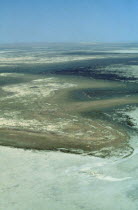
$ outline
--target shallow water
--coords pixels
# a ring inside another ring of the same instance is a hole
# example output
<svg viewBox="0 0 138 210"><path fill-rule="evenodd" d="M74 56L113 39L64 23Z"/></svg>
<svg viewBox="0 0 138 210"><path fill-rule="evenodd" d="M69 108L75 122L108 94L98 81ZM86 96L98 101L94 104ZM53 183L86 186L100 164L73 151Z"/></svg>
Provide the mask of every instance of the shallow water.
<svg viewBox="0 0 138 210"><path fill-rule="evenodd" d="M31 75L12 73L2 73L0 75L7 83L1 86L1 91L3 91L3 95L0 99L0 134L1 132L0 144L3 145L34 149L44 149L59 150L77 153L82 153L83 151L98 156L109 156L116 150L115 154L121 153L117 151L122 148L122 155L124 156L123 151L128 155L132 152L127 141L129 137L127 132L124 131L123 127L108 119L105 115L108 109L113 109L114 107L129 104L136 104L138 97L134 95L126 97L126 91L127 85L117 81L94 80L94 79L86 78L61 76L49 76ZM87 97L82 101L83 94L88 88L91 93L96 92L96 97ZM19 79L23 80L17 84L8 84L8 81ZM72 97L73 93L79 91L80 91L79 98L75 97ZM106 97L111 90L117 94L115 95ZM104 89L106 93L104 96L99 93ZM121 87L121 98L119 95L120 89ZM89 117L86 113L90 112Z"/></svg>
<svg viewBox="0 0 138 210"><path fill-rule="evenodd" d="M137 44L93 44L46 44L42 45L32 44L34 45L0 46L0 157L0 165L1 169L0 176L0 209L15 210L59 210L64 209L71 210L136 210L138 205L138 169L137 165L138 151L138 143L137 139L138 125L137 107L138 101L137 81L138 77L138 63ZM31 150L16 149L19 148L28 148ZM44 151L32 150L34 149L39 149ZM15 148L6 147L4 146L11 146ZM48 149L57 151L47 151Z"/></svg>

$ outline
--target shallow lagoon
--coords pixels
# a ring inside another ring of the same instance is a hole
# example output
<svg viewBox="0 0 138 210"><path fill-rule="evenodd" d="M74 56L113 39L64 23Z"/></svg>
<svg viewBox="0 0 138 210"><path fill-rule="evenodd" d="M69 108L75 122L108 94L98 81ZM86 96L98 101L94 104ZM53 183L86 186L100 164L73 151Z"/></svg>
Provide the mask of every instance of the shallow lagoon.
<svg viewBox="0 0 138 210"><path fill-rule="evenodd" d="M45 76L33 75L27 76L23 74L8 73L4 74L2 72L1 76L6 81L11 77L11 81L20 78L24 81L17 84L6 84L1 87L1 91L3 91L3 95L0 100L1 102L0 107L1 111L0 116L0 125L1 137L0 141L1 145L13 146L22 148L59 150L77 153L81 153L85 152L92 155L107 156L121 149L127 154L131 153L131 149L128 144L129 135L127 126L117 122L111 119L114 112L114 108L123 106L136 104L138 98L136 94L128 96L129 91L126 94L127 85L120 82L83 78L61 76ZM85 93L88 88L90 93L95 93L96 97L85 94ZM110 90L114 91L117 94L107 97ZM78 98L72 95L73 93L80 91ZM105 96L99 94L103 89L106 91ZM120 88L122 93L119 97L118 91L120 94ZM84 94L86 95L85 100L83 98Z"/></svg>
<svg viewBox="0 0 138 210"><path fill-rule="evenodd" d="M0 145L1 162L0 209L19 209L23 210L28 209L73 209L77 210L82 209L102 210L106 209L135 210L138 204L137 172L137 105L138 101L137 90L137 64L138 60L137 49L137 45L94 45L77 44L53 45L47 44L43 46L36 45L4 46L0 46ZM32 149L30 150L16 149L19 148ZM4 147L6 146L11 146L16 148ZM48 151L46 150L59 150L57 151Z"/></svg>

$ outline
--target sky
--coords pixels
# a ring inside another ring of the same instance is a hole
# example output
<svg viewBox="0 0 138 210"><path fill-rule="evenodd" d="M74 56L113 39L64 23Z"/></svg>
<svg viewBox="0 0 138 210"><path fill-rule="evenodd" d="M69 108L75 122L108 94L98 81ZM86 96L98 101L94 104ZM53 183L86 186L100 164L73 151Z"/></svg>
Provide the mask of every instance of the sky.
<svg viewBox="0 0 138 210"><path fill-rule="evenodd" d="M0 0L0 43L32 42L138 42L138 0Z"/></svg>

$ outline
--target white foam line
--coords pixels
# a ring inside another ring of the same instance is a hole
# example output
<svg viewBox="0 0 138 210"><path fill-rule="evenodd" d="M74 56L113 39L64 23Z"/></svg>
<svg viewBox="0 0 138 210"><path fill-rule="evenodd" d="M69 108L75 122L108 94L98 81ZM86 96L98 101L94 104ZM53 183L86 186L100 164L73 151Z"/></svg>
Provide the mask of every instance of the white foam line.
<svg viewBox="0 0 138 210"><path fill-rule="evenodd" d="M103 174L98 173L93 171L92 172L90 171L82 171L82 172L92 176L100 180L103 180L113 182L118 182L127 180L133 178L131 177L117 178L111 176L107 176Z"/></svg>

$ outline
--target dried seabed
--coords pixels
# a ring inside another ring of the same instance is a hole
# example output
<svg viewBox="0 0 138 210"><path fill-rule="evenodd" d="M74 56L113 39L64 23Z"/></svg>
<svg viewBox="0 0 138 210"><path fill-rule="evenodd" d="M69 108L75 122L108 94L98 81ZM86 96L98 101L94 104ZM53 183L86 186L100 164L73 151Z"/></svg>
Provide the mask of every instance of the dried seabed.
<svg viewBox="0 0 138 210"><path fill-rule="evenodd" d="M136 104L138 100L136 96L130 96L114 97L107 99L94 99L86 101L80 101L71 98L71 92L81 89L85 90L86 89L91 88L91 90L99 89L103 88L107 90L113 89L117 90L121 88L127 88L126 85L119 82L113 82L77 77L51 76L53 77L43 76L44 77L31 75L26 77L26 74L7 74L0 75L6 78L22 79L23 82L16 84L5 85L1 87L1 92L3 92L3 96L0 100L0 134L1 132L0 144L5 145L29 149L58 150L65 152L84 154L88 154L103 157L113 155L119 155L123 156L127 155L133 151L128 142L129 136L124 128L114 122L103 119L89 117L85 117L82 113L88 112L97 112L107 110L110 108L127 104Z"/></svg>

